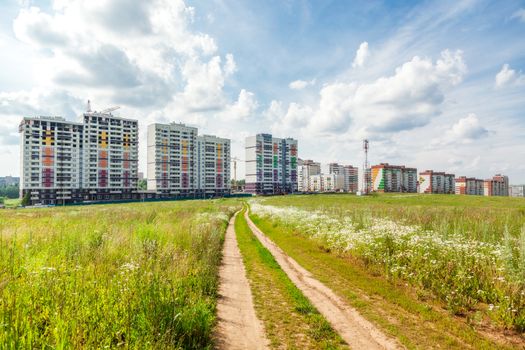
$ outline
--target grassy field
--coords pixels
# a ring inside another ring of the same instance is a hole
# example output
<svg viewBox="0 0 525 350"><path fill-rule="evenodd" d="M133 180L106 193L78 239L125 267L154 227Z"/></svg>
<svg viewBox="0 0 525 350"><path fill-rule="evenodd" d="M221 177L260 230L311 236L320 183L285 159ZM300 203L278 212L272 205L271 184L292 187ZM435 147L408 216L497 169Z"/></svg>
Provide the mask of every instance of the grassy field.
<svg viewBox="0 0 525 350"><path fill-rule="evenodd" d="M5 198L4 200L4 204L6 208L16 208L19 204L20 206L21 200L19 199L13 199Z"/></svg>
<svg viewBox="0 0 525 350"><path fill-rule="evenodd" d="M266 333L270 341L271 348L306 349L328 349L347 348L342 340L334 331L330 325L301 292L289 279L270 253L258 240L252 233L247 224L242 212L236 219L235 228L239 245L250 283L257 315L264 325Z"/></svg>
<svg viewBox="0 0 525 350"><path fill-rule="evenodd" d="M504 334L514 341L521 342L525 324L525 203L523 199L453 196L385 195L381 196L359 197L348 195L316 195L260 198L250 202L257 220L268 229L277 231L274 237L278 240L288 237L308 237L318 250L344 261L346 265L360 269L383 280L384 297L387 289L406 284L413 299L448 310L450 317L463 321L492 337L500 337ZM452 335L470 344L472 337L460 330ZM363 285L362 295L377 294L380 290ZM306 265L311 265L308 258L298 259ZM301 245L301 239L297 239L290 247ZM513 336L507 330L513 330Z"/></svg>
<svg viewBox="0 0 525 350"><path fill-rule="evenodd" d="M240 206L240 202L216 200L155 203L145 203L40 209L5 210L0 212L0 343L2 348L101 348L108 347L145 348L212 348L212 332L215 321L215 311L218 278L217 274L225 228L229 217Z"/></svg>

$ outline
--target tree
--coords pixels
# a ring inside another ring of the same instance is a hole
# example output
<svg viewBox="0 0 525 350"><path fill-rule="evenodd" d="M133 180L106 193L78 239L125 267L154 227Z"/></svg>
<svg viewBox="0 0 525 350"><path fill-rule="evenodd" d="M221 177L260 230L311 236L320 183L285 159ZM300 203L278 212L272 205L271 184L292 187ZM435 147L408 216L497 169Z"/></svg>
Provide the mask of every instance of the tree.
<svg viewBox="0 0 525 350"><path fill-rule="evenodd" d="M0 187L0 197L4 197L12 199L19 198L19 187L16 185L9 185L11 186L6 186Z"/></svg>
<svg viewBox="0 0 525 350"><path fill-rule="evenodd" d="M142 180L138 180L138 189L141 190L147 190L147 181L144 179L140 179Z"/></svg>
<svg viewBox="0 0 525 350"><path fill-rule="evenodd" d="M23 206L27 206L31 204L30 201L30 195L31 197L30 191L27 191L24 196L21 202L22 207Z"/></svg>

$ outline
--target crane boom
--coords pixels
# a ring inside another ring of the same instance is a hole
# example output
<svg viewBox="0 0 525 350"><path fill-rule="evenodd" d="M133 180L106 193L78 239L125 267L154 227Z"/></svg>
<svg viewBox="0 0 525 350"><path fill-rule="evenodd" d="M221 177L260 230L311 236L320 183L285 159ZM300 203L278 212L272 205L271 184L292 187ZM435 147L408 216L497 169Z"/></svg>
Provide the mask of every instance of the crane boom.
<svg viewBox="0 0 525 350"><path fill-rule="evenodd" d="M102 114L104 114L111 113L111 112L116 110L120 108L120 106L116 106L112 107L105 109L99 112Z"/></svg>

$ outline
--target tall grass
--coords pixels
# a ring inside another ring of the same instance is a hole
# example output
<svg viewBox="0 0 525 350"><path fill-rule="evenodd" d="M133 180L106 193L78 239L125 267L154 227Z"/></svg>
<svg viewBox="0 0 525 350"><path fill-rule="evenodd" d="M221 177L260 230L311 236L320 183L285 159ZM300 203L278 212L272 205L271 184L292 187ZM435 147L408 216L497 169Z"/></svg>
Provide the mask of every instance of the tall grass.
<svg viewBox="0 0 525 350"><path fill-rule="evenodd" d="M482 311L497 324L523 332L525 328L525 222L520 205L505 205L504 199L500 199L499 206L482 206L475 201L484 199L471 198L473 206L448 206L438 201L450 200L437 197L438 205L433 205L431 196L416 196L417 205L412 204L410 199L402 198L397 206L390 203L392 196L384 196L385 202L381 202L381 198L363 199L347 196L271 198L256 202L252 206L256 214L277 224L291 227L308 237L317 240L327 249L357 257L367 266L391 279L401 279L441 300L452 313L467 315ZM421 197L428 202L424 206Z"/></svg>
<svg viewBox="0 0 525 350"><path fill-rule="evenodd" d="M210 348L214 320L217 285L217 271L220 260L223 235L229 217L235 209L236 203L223 201L205 202L192 201L175 203L143 203L86 207L7 211L0 214L0 343L2 348L99 348L124 346L130 348Z"/></svg>

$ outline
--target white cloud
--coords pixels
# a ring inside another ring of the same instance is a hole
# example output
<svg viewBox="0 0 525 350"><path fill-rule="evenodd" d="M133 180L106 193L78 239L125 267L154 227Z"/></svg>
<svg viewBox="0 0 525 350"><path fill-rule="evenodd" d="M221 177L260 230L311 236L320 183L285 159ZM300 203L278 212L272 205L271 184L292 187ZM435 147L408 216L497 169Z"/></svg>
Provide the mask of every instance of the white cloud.
<svg viewBox="0 0 525 350"><path fill-rule="evenodd" d="M512 18L518 18L520 21L525 22L525 9L523 8L518 9L520 10L515 11L511 17Z"/></svg>
<svg viewBox="0 0 525 350"><path fill-rule="evenodd" d="M254 93L242 89L240 93L236 102L226 107L224 111L220 113L220 117L224 120L237 121L248 119L250 117L254 114L258 107L258 103L255 97Z"/></svg>
<svg viewBox="0 0 525 350"><path fill-rule="evenodd" d="M292 82L289 84L289 88L293 90L301 90L309 86L315 85L316 81L316 79L313 79L309 81L301 80L296 80Z"/></svg>
<svg viewBox="0 0 525 350"><path fill-rule="evenodd" d="M467 116L460 119L448 130L445 133L442 137L433 140L432 144L436 146L442 145L459 144L468 144L474 141L488 136L490 131L483 127L475 113L471 113Z"/></svg>
<svg viewBox="0 0 525 350"><path fill-rule="evenodd" d="M320 92L319 106L310 122L310 128L314 131L332 133L345 133L351 125L353 131L359 131L361 136L366 136L372 134L397 132L403 130L407 130L426 125L432 118L441 113L441 107L445 98L444 94L447 88L459 84L467 70L466 65L463 60L461 51L452 52L445 50L435 64L429 59L423 59L416 56L410 61L397 68L394 75L387 77L382 77L370 83L359 84L338 82L325 85Z"/></svg>
<svg viewBox="0 0 525 350"><path fill-rule="evenodd" d="M498 88L514 84L520 84L525 81L525 77L521 72L517 73L513 68L512 70L508 64L504 64L502 68L495 77L495 86Z"/></svg>
<svg viewBox="0 0 525 350"><path fill-rule="evenodd" d="M89 94L96 99L110 100L135 107L161 107L166 105L175 97L183 110L215 110L227 107L228 102L223 92L226 79L237 70L233 55L227 53L224 60L216 54L217 46L213 38L206 34L192 31L189 26L193 21L195 10L185 4L183 0L157 0L138 3L132 0L103 0L99 1L73 0L53 2L53 10L47 13L36 7L21 10L13 23L14 33L18 39L34 48L37 54L43 51L39 72L48 72L39 80L46 84L50 82L59 87L65 87L79 95Z"/></svg>
<svg viewBox="0 0 525 350"><path fill-rule="evenodd" d="M58 116L71 115L75 115L79 108L83 107L83 101L78 99L63 91L50 91L39 89L33 89L32 91L4 92L0 92L0 145L5 145L18 144L19 137L18 132L18 125L22 116L45 115Z"/></svg>
<svg viewBox="0 0 525 350"><path fill-rule="evenodd" d="M360 67L362 67L370 54L369 55L368 43L366 42L362 42L359 47L357 51L354 59L352 65L353 68Z"/></svg>
<svg viewBox="0 0 525 350"><path fill-rule="evenodd" d="M311 107L292 102L289 106L285 114L280 118L274 121L271 127L272 133L279 135L286 135L298 137L299 131L304 128L304 127L312 117L314 111ZM269 107L272 108L272 105Z"/></svg>
<svg viewBox="0 0 525 350"><path fill-rule="evenodd" d="M99 107L116 104L123 107L118 111L126 116L139 119L141 131L148 123L178 121L204 128L220 119L222 124L247 120L258 109L258 103L253 93L239 87L237 99L230 100L232 91L224 91L238 69L233 54L218 54L217 43L210 35L192 29L196 10L185 4L184 0L157 0L137 2L133 0L54 0L49 10L32 6L21 9L13 22L13 31L20 44L29 51L34 59L32 80L38 91L46 91L49 95L33 91L19 92L15 97L0 92L0 101L5 102L0 107L0 121L10 117L18 120L23 116L56 114L73 120L84 108L86 99L90 99ZM15 131L6 131L0 128L0 143L13 143ZM146 133L140 132L140 143L145 144ZM142 148L140 157L143 167L146 156ZM10 123L15 129L19 122Z"/></svg>

